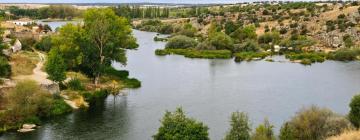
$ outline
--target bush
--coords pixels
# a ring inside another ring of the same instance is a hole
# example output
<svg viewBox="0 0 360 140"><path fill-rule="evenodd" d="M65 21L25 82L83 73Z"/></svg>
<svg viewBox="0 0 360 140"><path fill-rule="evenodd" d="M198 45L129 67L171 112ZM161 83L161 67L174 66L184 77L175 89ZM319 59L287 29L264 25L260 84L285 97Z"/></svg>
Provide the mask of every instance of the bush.
<svg viewBox="0 0 360 140"><path fill-rule="evenodd" d="M6 58L2 56L0 56L0 77L9 77L11 74L11 67L7 59L8 58Z"/></svg>
<svg viewBox="0 0 360 140"><path fill-rule="evenodd" d="M286 58L291 60L292 61L297 60L301 60L301 64L308 65L309 65L316 62L324 62L327 57L327 54L323 53L290 53L285 55Z"/></svg>
<svg viewBox="0 0 360 140"><path fill-rule="evenodd" d="M47 36L43 37L40 41L35 44L35 48L42 51L49 52L52 46L51 38L50 36Z"/></svg>
<svg viewBox="0 0 360 140"><path fill-rule="evenodd" d="M264 52L243 52L239 53L236 53L234 54L235 58L235 62L248 61L256 59L263 59L269 55L270 55L270 53Z"/></svg>
<svg viewBox="0 0 360 140"><path fill-rule="evenodd" d="M255 26L245 26L245 27L237 29L237 30L230 34L231 37L238 43L239 43L247 39L256 39L257 35L255 31L256 31L256 30Z"/></svg>
<svg viewBox="0 0 360 140"><path fill-rule="evenodd" d="M126 78L128 79L124 79L123 81L125 85L125 88L137 88L141 87L141 83L138 79L132 78Z"/></svg>
<svg viewBox="0 0 360 140"><path fill-rule="evenodd" d="M227 133L225 137L225 140L249 140L250 138L250 133L251 129L248 116L246 113L242 112L234 112L233 114L232 112L230 123L231 127L229 131Z"/></svg>
<svg viewBox="0 0 360 140"><path fill-rule="evenodd" d="M234 47L234 45L233 41L230 36L229 36L224 33L220 32L217 32L215 33L211 36L209 37L209 41L212 46L213 46L218 50L228 50L233 51Z"/></svg>
<svg viewBox="0 0 360 140"><path fill-rule="evenodd" d="M330 52L329 58L333 60L344 61L350 61L358 59L357 57L360 56L360 49L358 48L342 48L344 49L340 49L335 52L331 53Z"/></svg>
<svg viewBox="0 0 360 140"><path fill-rule="evenodd" d="M90 92L86 91L88 92L83 92L81 93L85 100L86 101L90 103L102 102L110 93L108 90L97 90L99 91Z"/></svg>
<svg viewBox="0 0 360 140"><path fill-rule="evenodd" d="M55 99L52 104L50 114L49 112L49 116L56 116L68 113L72 111L72 108L62 99Z"/></svg>
<svg viewBox="0 0 360 140"><path fill-rule="evenodd" d="M359 128L360 126L360 95L355 95L352 99L350 105L349 103L350 109L349 116L348 114L349 119L353 125L357 128Z"/></svg>
<svg viewBox="0 0 360 140"><path fill-rule="evenodd" d="M320 140L331 136L340 134L343 131L351 128L351 124L347 120L343 118L339 119L340 116L327 109L321 108L315 106L311 106L313 107L303 109L299 112L290 120L286 126L283 126L282 131L280 137L294 137L297 139L316 140ZM285 132L284 127L287 127ZM332 126L336 126L335 128Z"/></svg>
<svg viewBox="0 0 360 140"><path fill-rule="evenodd" d="M75 78L73 78L69 80L66 85L68 86L66 87L72 90L80 90L80 91L85 89L85 88L82 84L82 83L79 79Z"/></svg>
<svg viewBox="0 0 360 140"><path fill-rule="evenodd" d="M153 136L154 140L179 140L184 139L191 140L189 139L198 140L209 140L208 133L208 127L202 123L197 121L194 119L186 117L186 116L181 108L177 108L175 112L166 112L162 120L161 121L161 125L157 133Z"/></svg>
<svg viewBox="0 0 360 140"><path fill-rule="evenodd" d="M256 52L260 51L260 48L258 44L256 44L258 43L252 40L247 40L247 41L239 45L235 45L234 52Z"/></svg>
<svg viewBox="0 0 360 140"><path fill-rule="evenodd" d="M193 39L189 37L181 35L176 35L178 36L175 36L169 39L169 40L165 47L166 48L178 49L193 48L197 45L197 41L196 41Z"/></svg>

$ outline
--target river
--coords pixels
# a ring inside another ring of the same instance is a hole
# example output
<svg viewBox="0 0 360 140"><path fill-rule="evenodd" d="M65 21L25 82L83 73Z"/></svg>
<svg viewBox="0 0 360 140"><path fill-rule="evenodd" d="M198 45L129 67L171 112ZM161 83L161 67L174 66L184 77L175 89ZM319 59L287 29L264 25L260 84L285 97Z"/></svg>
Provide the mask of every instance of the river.
<svg viewBox="0 0 360 140"><path fill-rule="evenodd" d="M131 77L135 77L142 81L142 88L123 91L128 95L115 98L117 99L114 105L112 96L107 99L102 103L85 110L80 110L68 115L46 121L40 128L35 131L23 134L14 132L5 133L0 139L5 140L19 139L36 140L48 140L101 139L144 140L151 139L160 125L160 121L166 109L173 111L176 107L182 107L189 117L193 117L209 126L210 138L216 140L222 139L229 127L229 118L232 111L244 111L248 113L254 129L266 116L275 127L276 134L284 121L289 120L300 108L312 105L329 108L336 112L345 115L349 110L348 105L353 95L360 92L360 62L342 62L328 61L307 66L295 63L284 63L259 61L236 63L231 59L221 60L191 59L176 55L166 56L156 56L153 51L158 48L163 48L166 43L153 41L154 33L144 32L135 30L134 34L138 41L139 46L138 50L131 50L127 52L128 60L128 65L122 66L116 62L112 65L117 68L129 70ZM278 55L275 59L284 59Z"/></svg>

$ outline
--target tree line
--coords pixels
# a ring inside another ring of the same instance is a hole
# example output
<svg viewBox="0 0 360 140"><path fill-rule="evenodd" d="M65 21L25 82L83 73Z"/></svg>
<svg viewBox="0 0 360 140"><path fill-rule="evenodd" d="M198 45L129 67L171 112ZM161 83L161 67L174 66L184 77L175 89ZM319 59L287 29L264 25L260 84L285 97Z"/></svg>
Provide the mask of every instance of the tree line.
<svg viewBox="0 0 360 140"><path fill-rule="evenodd" d="M355 95L349 105L351 110L346 117L337 114L328 109L315 106L311 106L307 108L303 108L298 112L288 121L287 121L281 126L279 135L277 137L274 132L274 127L266 117L253 131L248 114L244 112L233 112L230 117L230 127L224 137L224 140L277 140L275 139L284 140L322 140L330 137L339 135L345 131L352 130L356 130L359 128L360 120L360 95ZM153 137L156 140L179 140L186 139L209 140L208 131L209 129L207 125L193 118L187 117L182 108L178 108L173 112L167 111L161 121L161 125L156 133Z"/></svg>
<svg viewBox="0 0 360 140"><path fill-rule="evenodd" d="M120 5L116 7L113 7L113 9L118 16L120 16L130 18L168 18L170 15L170 8L162 7L145 7L145 8L138 6Z"/></svg>
<svg viewBox="0 0 360 140"><path fill-rule="evenodd" d="M10 18L14 19L22 17L27 17L35 19L57 18L62 19L71 19L73 18L81 15L81 10L75 8L75 7L68 5L49 5L51 6L44 7L37 9L24 9L14 6L12 6L6 9L7 10L12 14L10 17Z"/></svg>

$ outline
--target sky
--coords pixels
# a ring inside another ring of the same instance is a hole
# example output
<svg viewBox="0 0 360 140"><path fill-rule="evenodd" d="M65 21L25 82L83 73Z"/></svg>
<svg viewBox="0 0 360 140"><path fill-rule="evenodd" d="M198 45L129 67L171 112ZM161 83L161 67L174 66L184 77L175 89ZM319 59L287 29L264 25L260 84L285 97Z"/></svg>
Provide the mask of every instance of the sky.
<svg viewBox="0 0 360 140"><path fill-rule="evenodd" d="M0 0L0 3L138 3L142 2L159 3L189 3L193 4L212 3L237 3L247 1L257 1L255 0ZM306 1L308 0L304 0L302 1Z"/></svg>

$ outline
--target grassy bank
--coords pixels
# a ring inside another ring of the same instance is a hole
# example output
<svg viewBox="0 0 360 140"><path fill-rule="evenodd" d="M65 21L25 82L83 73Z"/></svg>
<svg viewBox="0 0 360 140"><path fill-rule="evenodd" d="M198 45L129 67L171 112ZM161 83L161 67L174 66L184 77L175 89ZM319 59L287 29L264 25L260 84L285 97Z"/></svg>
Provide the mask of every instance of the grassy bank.
<svg viewBox="0 0 360 140"><path fill-rule="evenodd" d="M199 58L216 59L228 59L232 57L232 52L228 50L204 50L186 49L157 49L155 52L156 55L160 55L161 56L173 54L182 55L185 57L190 58Z"/></svg>

